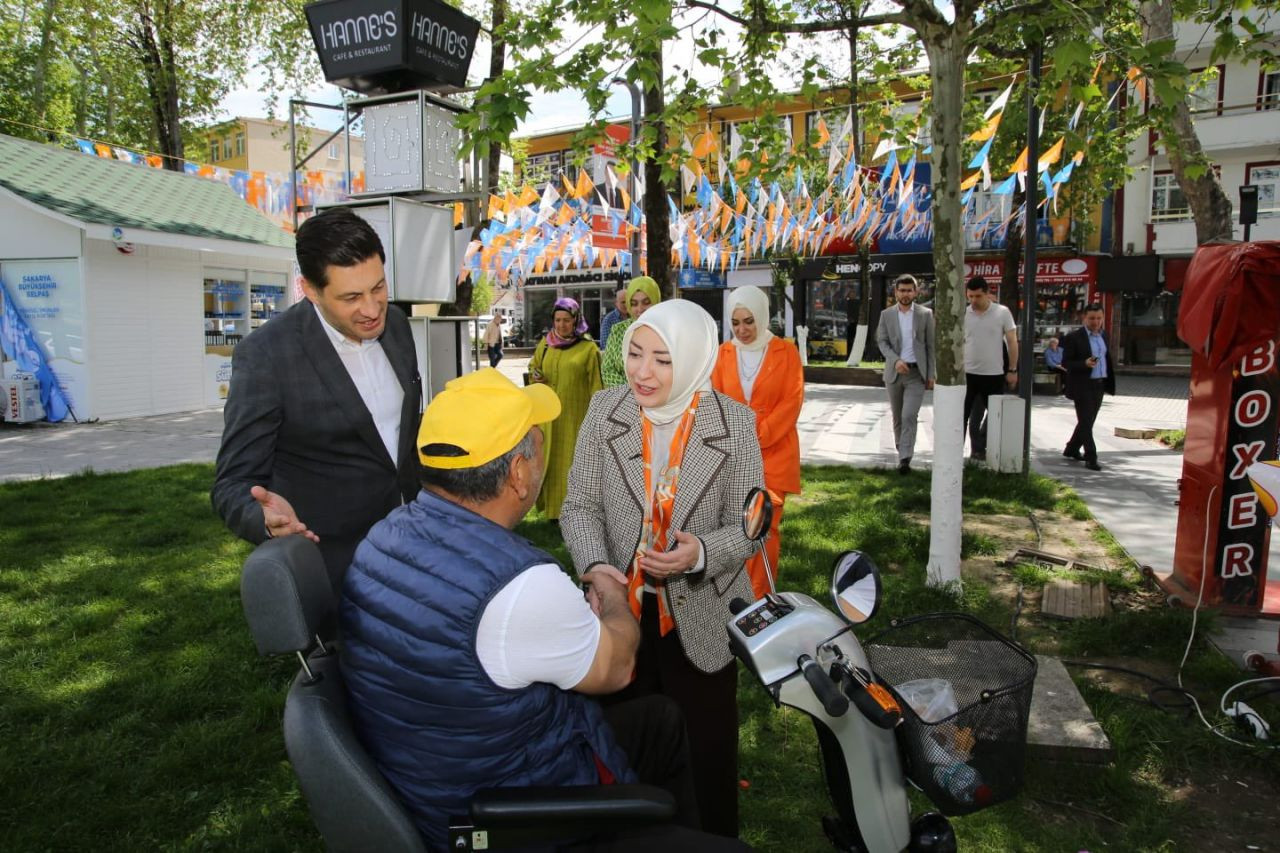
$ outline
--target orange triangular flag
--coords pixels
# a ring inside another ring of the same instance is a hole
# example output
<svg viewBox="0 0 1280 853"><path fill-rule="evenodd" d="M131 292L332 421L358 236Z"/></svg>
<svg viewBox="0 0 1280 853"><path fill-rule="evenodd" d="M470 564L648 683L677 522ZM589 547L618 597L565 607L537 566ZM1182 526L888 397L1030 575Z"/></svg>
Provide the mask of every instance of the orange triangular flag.
<svg viewBox="0 0 1280 853"><path fill-rule="evenodd" d="M984 127L973 133L968 137L968 141L985 141L989 139L996 133L1004 111L1002 111L995 114Z"/></svg>

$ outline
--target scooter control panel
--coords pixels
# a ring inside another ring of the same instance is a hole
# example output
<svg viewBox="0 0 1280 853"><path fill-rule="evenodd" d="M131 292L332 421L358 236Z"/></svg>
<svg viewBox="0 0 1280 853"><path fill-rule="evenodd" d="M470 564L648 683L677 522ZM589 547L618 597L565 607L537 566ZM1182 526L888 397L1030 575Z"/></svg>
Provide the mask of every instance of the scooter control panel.
<svg viewBox="0 0 1280 853"><path fill-rule="evenodd" d="M847 629L845 622L809 596L783 591L758 600L731 618L726 625L732 650L757 676L767 688L798 673L797 658L801 653L813 655L818 647Z"/></svg>

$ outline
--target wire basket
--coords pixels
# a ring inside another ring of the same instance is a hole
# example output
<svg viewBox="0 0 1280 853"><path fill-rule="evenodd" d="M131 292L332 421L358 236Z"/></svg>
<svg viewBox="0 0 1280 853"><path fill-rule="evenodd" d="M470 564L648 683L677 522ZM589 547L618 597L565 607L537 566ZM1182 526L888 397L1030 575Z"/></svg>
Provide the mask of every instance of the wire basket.
<svg viewBox="0 0 1280 853"><path fill-rule="evenodd" d="M1013 797L1022 787L1027 728L1037 667L1036 659L1023 648L973 617L959 613L941 613L897 620L863 646L878 680L892 691L902 706L904 720L898 731L907 766L907 775L946 816L966 815Z"/></svg>

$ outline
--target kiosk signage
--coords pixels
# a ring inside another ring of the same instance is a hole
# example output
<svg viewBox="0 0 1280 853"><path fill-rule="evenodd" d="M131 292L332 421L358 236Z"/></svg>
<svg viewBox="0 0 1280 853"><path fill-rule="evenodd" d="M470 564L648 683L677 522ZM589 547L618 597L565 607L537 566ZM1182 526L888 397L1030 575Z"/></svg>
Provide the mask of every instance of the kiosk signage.
<svg viewBox="0 0 1280 853"><path fill-rule="evenodd" d="M305 8L312 36L327 82L365 94L382 94L422 88L463 87L480 28L480 22L439 0L322 0Z"/></svg>

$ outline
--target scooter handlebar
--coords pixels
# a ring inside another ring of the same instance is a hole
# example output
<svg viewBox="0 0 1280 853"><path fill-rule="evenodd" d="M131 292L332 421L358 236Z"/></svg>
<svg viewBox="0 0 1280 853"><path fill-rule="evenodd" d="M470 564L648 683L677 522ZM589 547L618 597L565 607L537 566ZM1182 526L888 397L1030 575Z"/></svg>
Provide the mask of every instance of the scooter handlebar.
<svg viewBox="0 0 1280 853"><path fill-rule="evenodd" d="M817 662L810 656L806 654L799 657L797 661L806 680L809 684L815 695L821 702L827 714L832 717L838 717L843 715L847 712L849 705L849 700L840 690L836 684Z"/></svg>

